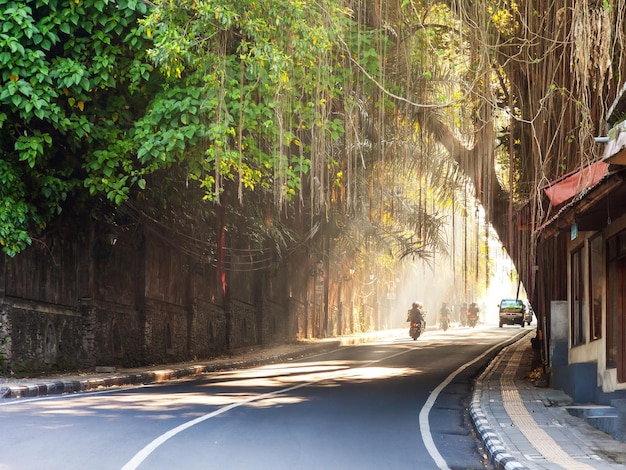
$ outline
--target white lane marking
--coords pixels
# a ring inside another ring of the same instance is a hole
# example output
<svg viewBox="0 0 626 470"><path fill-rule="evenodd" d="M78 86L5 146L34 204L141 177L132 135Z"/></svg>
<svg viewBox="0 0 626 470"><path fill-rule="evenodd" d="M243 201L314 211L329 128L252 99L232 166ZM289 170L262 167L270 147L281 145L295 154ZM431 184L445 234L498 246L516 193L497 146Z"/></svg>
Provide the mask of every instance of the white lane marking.
<svg viewBox="0 0 626 470"><path fill-rule="evenodd" d="M139 452L126 464L122 468L122 470L134 470L153 452L162 444L179 433L195 425L224 413L230 410L248 403L280 393L289 392L308 385L308 383L303 383L298 385L268 393L247 399L240 402L230 404L213 412L182 424L159 436L146 446Z"/></svg>
<svg viewBox="0 0 626 470"><path fill-rule="evenodd" d="M134 470L153 452L161 445L171 438L191 427L240 406L278 394L292 391L325 380L335 377L339 377L351 368L329 374L320 373L318 378L304 382L300 384L253 397L231 404L212 412L182 424L159 436L147 445L141 450L127 463L122 468L122 470ZM411 352L413 348L363 364L356 368L364 367Z"/></svg>
<svg viewBox="0 0 626 470"><path fill-rule="evenodd" d="M510 341L510 337L500 343L492 347L479 356L461 366L451 374L432 391L420 412L419 419L420 433L425 446L428 452L440 470L451 470L439 452L435 444L430 430L429 421L429 414L439 394L458 374L471 365L480 360L494 350L501 347Z"/></svg>

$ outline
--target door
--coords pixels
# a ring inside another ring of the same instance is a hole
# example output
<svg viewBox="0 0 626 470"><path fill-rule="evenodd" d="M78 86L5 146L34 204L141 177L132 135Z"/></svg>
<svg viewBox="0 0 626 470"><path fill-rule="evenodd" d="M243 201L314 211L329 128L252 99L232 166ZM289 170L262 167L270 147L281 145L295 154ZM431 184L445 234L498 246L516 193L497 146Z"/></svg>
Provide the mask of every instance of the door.
<svg viewBox="0 0 626 470"><path fill-rule="evenodd" d="M607 240L607 277L606 340L606 358L607 368L617 368L617 377L619 382L626 382L626 336L625 332L626 324L626 232Z"/></svg>

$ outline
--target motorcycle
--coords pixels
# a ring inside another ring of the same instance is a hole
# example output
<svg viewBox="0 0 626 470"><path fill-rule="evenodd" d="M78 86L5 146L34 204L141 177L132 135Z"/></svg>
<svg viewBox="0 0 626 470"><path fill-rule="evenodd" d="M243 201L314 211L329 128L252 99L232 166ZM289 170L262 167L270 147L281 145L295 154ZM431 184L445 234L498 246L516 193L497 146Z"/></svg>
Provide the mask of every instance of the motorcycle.
<svg viewBox="0 0 626 470"><path fill-rule="evenodd" d="M478 321L478 315L475 313L470 313L468 316L468 325L473 328L475 327Z"/></svg>
<svg viewBox="0 0 626 470"><path fill-rule="evenodd" d="M423 330L423 327L422 323L412 321L410 325L409 335L414 339L412 340L417 340L418 338L421 334Z"/></svg>
<svg viewBox="0 0 626 470"><path fill-rule="evenodd" d="M447 331L447 330L449 327L449 317L445 316L442 316L440 322L440 326L443 331Z"/></svg>

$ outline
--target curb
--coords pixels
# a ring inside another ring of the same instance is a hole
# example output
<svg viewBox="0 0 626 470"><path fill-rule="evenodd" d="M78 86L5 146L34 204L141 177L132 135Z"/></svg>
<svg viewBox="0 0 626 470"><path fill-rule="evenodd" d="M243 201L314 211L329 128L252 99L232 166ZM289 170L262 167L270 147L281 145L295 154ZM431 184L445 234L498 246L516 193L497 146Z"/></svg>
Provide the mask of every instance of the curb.
<svg viewBox="0 0 626 470"><path fill-rule="evenodd" d="M394 329L318 340L309 345L303 344L299 349L295 346L293 351L260 359L252 359L234 360L218 363L209 359L202 363L179 367L164 365L162 369L138 372L120 373L107 373L106 377L99 376L95 377L90 373L91 377L66 379L43 379L39 382L35 379L27 379L29 384L20 383L0 385L0 399L19 398L29 398L70 393L86 392L114 387L133 385L145 385L163 382L220 371L252 367L282 362L325 352L344 346L359 344L397 336L406 333L406 329Z"/></svg>
<svg viewBox="0 0 626 470"><path fill-rule="evenodd" d="M491 427L489 426L488 421L480 408L480 405L473 402L470 407L470 413L475 426L485 447L490 462L499 470L518 470L527 468L518 462L512 455L507 452L505 447Z"/></svg>
<svg viewBox="0 0 626 470"><path fill-rule="evenodd" d="M218 371L252 367L286 361L301 357L317 354L342 346L342 341L327 341L322 344L303 348L302 350L278 355L262 359L236 360L220 363L193 365L175 368L165 368L157 370L134 373L113 374L106 377L91 377L83 379L55 380L46 380L29 385L19 384L4 386L0 386L0 399L17 398L31 398L59 394L84 392L102 389L130 385L144 385L170 381L186 377L190 377Z"/></svg>
<svg viewBox="0 0 626 470"><path fill-rule="evenodd" d="M497 434L489 424L489 421L481 406L483 385L483 380L502 360L502 350L498 354L485 369L476 380L469 411L475 427L485 448L489 460L496 469L501 470L518 470L527 468L518 461L509 453ZM507 348L512 346L510 344Z"/></svg>

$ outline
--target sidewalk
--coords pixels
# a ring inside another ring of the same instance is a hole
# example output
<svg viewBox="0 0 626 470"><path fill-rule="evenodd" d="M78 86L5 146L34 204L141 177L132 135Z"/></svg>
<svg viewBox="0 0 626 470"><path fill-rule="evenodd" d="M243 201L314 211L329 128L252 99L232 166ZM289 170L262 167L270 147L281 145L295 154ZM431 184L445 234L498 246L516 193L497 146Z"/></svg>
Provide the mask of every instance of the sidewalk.
<svg viewBox="0 0 626 470"><path fill-rule="evenodd" d="M573 405L572 399L562 391L549 388L536 387L528 377L533 368L533 352L530 339L535 333L531 332L501 352L480 376L476 382L470 413L490 460L496 469L550 469L580 470L587 469L626 469L626 445L587 423L584 419L573 416L567 411L568 405Z"/></svg>
<svg viewBox="0 0 626 470"><path fill-rule="evenodd" d="M535 331L530 331L512 345L502 350L476 381L470 409L471 417L491 463L498 470L526 469L531 470L544 469L553 470L626 469L626 445L567 412L567 405L573 405L571 398L561 391L548 388L536 387L528 377L533 368L534 353L530 340ZM133 369L119 369L113 372L77 373L45 378L14 379L0 377L0 398L32 397L102 389L110 387L156 383L204 373L287 361L333 349L340 346L406 335L406 329L347 337L302 341L266 347L250 348L233 351L232 355L207 361Z"/></svg>

